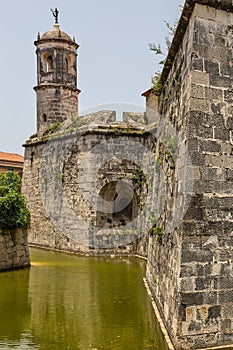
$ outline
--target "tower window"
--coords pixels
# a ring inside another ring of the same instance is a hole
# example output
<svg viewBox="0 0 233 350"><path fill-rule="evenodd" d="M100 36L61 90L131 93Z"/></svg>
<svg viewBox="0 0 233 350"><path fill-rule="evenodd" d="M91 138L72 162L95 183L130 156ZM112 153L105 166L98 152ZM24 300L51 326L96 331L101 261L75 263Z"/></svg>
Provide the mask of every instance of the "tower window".
<svg viewBox="0 0 233 350"><path fill-rule="evenodd" d="M76 73L76 60L75 55L70 54L66 56L68 57L66 59L67 65L67 70L69 74L75 75Z"/></svg>
<svg viewBox="0 0 233 350"><path fill-rule="evenodd" d="M42 57L42 61L43 71L46 73L48 73L53 71L53 58L51 54L52 53L46 52L44 54L43 52L41 59Z"/></svg>
<svg viewBox="0 0 233 350"><path fill-rule="evenodd" d="M32 166L33 163L35 152L31 152L30 162Z"/></svg>
<svg viewBox="0 0 233 350"><path fill-rule="evenodd" d="M46 65L47 71L48 72L53 70L53 63L52 56L51 55L47 57Z"/></svg>
<svg viewBox="0 0 233 350"><path fill-rule="evenodd" d="M65 71L68 72L69 67L68 63L68 59L66 57L65 60Z"/></svg>
<svg viewBox="0 0 233 350"><path fill-rule="evenodd" d="M47 122L47 115L45 114L43 114L42 118L43 122Z"/></svg>

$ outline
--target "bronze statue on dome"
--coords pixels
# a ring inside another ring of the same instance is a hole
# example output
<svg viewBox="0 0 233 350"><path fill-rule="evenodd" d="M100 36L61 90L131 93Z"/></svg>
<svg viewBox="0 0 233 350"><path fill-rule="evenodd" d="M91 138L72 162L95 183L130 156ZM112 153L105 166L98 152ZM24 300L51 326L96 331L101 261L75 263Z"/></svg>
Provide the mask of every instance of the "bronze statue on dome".
<svg viewBox="0 0 233 350"><path fill-rule="evenodd" d="M58 18L59 12L57 8L54 9L56 10L51 9L51 11L55 19L55 23L57 24L58 22Z"/></svg>

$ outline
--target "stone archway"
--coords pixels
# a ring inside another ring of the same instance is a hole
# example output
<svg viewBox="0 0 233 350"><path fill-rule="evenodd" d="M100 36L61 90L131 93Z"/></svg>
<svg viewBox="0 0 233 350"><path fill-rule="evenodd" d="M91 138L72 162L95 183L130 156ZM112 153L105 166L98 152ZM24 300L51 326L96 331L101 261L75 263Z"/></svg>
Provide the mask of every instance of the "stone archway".
<svg viewBox="0 0 233 350"><path fill-rule="evenodd" d="M106 203L106 210L97 210L96 221L96 226L109 228L123 226L130 222L136 218L138 214L138 208L137 197L134 189L131 184L123 181L110 181L102 187L99 193L100 198Z"/></svg>

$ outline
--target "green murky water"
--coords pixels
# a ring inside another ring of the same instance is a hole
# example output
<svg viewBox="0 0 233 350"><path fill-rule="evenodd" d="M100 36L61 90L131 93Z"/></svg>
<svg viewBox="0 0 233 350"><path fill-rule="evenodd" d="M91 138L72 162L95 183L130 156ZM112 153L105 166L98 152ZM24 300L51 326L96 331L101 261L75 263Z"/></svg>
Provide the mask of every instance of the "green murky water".
<svg viewBox="0 0 233 350"><path fill-rule="evenodd" d="M106 258L86 258L35 249L31 249L31 259L33 266L29 269L17 271L5 272L0 274L0 349L19 349L64 350L68 349L89 350L167 350L161 334L142 280L145 275L145 261L134 258L120 258L116 259Z"/></svg>

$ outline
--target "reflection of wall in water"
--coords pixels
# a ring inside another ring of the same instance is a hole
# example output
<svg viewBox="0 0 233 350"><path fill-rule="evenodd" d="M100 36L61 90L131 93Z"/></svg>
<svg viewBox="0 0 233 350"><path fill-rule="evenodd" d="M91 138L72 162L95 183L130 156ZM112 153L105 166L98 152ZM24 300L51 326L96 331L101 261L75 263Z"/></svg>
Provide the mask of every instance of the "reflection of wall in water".
<svg viewBox="0 0 233 350"><path fill-rule="evenodd" d="M0 275L0 286L1 284L0 293L0 341L5 340L12 341L21 339L22 335L28 329L30 322L30 303L28 295L29 281L29 277L30 269L25 269L21 270L2 272Z"/></svg>
<svg viewBox="0 0 233 350"><path fill-rule="evenodd" d="M44 345L44 339L47 339L47 344L52 344L58 348L62 349L66 349L66 339L73 339L73 345L81 349L88 348L88 344L91 344L93 337L93 328L88 326L93 322L93 317L98 318L98 304L92 302L93 294L90 278L87 277L90 273L88 264L83 262L82 258L53 254L54 260L46 262L44 265L32 267L30 277L30 292L32 307L31 322L30 331L36 342L40 344L40 350L48 350ZM79 262L76 264L75 260L79 258ZM98 321L95 326L98 331ZM40 256L44 253L40 251ZM40 287L36 288L39 283Z"/></svg>
<svg viewBox="0 0 233 350"><path fill-rule="evenodd" d="M29 292L31 297L32 309L30 331L35 342L40 345L40 350L48 350L48 343L59 349L66 349L68 344L72 344L72 348L77 349L130 349L129 338L135 345L135 349L145 349L148 344L157 337L155 317L145 290L142 284L142 278L145 272L145 261L136 259L85 258L43 251L39 251L37 256L40 261L45 261L44 265L31 267ZM32 252L34 262L36 255ZM141 336L145 333L149 335L147 337ZM151 327L148 332L147 326Z"/></svg>

